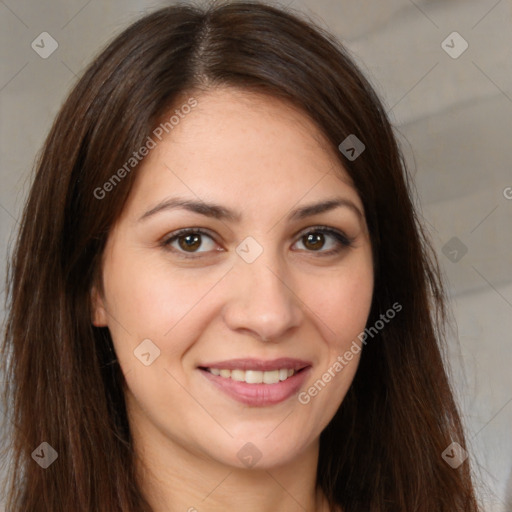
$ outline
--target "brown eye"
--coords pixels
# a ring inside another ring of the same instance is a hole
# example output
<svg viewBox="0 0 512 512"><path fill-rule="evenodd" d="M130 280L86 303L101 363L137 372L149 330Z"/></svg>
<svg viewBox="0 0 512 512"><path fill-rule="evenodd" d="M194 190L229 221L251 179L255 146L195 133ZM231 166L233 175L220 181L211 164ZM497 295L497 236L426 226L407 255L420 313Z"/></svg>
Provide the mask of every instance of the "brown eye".
<svg viewBox="0 0 512 512"><path fill-rule="evenodd" d="M340 253L343 249L351 246L353 241L341 232L332 228L324 227L316 227L303 234L299 240L303 245L307 252L318 252L318 255L323 256L328 256Z"/></svg>
<svg viewBox="0 0 512 512"><path fill-rule="evenodd" d="M216 244L211 235L199 228L191 229L188 228L172 233L169 237L162 241L162 246L167 249L184 256L210 252L215 249Z"/></svg>
<svg viewBox="0 0 512 512"><path fill-rule="evenodd" d="M180 247L186 251L195 251L201 244L201 235L194 234L194 235L189 234L187 235L183 235L177 238Z"/></svg>
<svg viewBox="0 0 512 512"><path fill-rule="evenodd" d="M325 242L325 238L323 233L315 232L317 233L309 233L303 237L305 241L304 245L309 248L315 251L322 248Z"/></svg>

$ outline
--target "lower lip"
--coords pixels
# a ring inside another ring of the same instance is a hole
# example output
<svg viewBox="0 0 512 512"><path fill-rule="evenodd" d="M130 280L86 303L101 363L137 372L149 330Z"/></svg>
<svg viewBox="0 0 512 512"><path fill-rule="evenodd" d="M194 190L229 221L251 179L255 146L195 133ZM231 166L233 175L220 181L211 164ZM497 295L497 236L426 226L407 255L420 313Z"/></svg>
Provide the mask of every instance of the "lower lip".
<svg viewBox="0 0 512 512"><path fill-rule="evenodd" d="M262 407L277 404L288 399L296 394L303 384L309 373L311 367L307 367L283 381L275 384L250 384L214 375L207 370L200 369L201 373L222 391L232 398L241 403L251 406L257 406Z"/></svg>

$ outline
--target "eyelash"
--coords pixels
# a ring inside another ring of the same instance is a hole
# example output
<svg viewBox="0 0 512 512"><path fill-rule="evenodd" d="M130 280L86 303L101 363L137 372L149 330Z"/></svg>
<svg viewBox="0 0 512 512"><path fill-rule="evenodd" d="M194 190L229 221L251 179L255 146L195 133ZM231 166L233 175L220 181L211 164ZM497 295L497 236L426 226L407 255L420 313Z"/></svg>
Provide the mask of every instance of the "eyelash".
<svg viewBox="0 0 512 512"><path fill-rule="evenodd" d="M310 234L320 233L332 236L338 242L338 247L327 251L308 251L306 252L317 253L323 257L333 256L339 253L344 249L352 246L354 239L346 236L342 232L326 226L316 226L305 231L300 234L298 240L300 240ZM179 238L192 234L196 234L205 235L214 241L214 237L206 230L201 228L184 228L171 233L170 236L162 240L161 245L167 250L175 252L185 259L192 259L200 257L201 252L210 252L208 251L203 251L196 253L190 253L170 247L172 243Z"/></svg>

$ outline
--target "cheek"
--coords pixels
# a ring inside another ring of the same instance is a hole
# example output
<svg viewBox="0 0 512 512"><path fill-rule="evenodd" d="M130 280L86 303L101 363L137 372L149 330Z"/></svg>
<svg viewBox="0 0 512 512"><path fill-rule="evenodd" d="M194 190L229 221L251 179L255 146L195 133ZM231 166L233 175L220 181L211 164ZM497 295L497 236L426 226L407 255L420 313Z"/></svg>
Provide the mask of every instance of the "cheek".
<svg viewBox="0 0 512 512"><path fill-rule="evenodd" d="M320 320L319 327L323 324L322 330L325 334L325 338L329 343L329 349L336 351L344 351L346 346L350 344L364 330L371 307L373 292L373 274L370 267L362 266L338 273L330 277L326 276L319 280L311 280L309 288L312 292L306 304L314 311Z"/></svg>
<svg viewBox="0 0 512 512"><path fill-rule="evenodd" d="M322 333L323 347L318 349L321 354L320 363L299 397L299 402L310 412L311 422L314 426L315 431L321 431L330 421L338 409L351 385L357 370L362 350L361 343L358 336L364 331L371 306L373 291L373 274L370 267L364 266L359 268L353 267L353 272L344 272L330 278L310 282L316 285L310 286L311 294L307 305L315 314L311 317L316 319L316 328Z"/></svg>
<svg viewBox="0 0 512 512"><path fill-rule="evenodd" d="M193 335L178 338L177 333L182 331L184 325L189 325L189 320L194 318L194 329L201 329L201 318L205 318L204 314L198 316L195 312L199 311L209 302L202 300L223 274L206 269L201 276L199 272L189 269L176 269L160 258L151 259L145 254L126 251L124 257L114 252L110 261L105 265L104 274L105 291L112 320L109 324L114 339L121 350L132 350L143 340L148 338L154 341L162 351L173 352L183 351L187 342ZM130 343L124 343L128 336Z"/></svg>

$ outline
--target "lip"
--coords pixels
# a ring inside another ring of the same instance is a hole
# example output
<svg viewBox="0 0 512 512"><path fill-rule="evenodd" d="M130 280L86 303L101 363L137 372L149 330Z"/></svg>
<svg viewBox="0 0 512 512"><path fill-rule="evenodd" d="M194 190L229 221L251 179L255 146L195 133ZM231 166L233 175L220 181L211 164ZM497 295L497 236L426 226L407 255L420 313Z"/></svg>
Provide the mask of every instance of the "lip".
<svg viewBox="0 0 512 512"><path fill-rule="evenodd" d="M255 407L262 407L274 405L282 402L297 394L309 374L312 367L307 361L287 358L283 358L270 361L250 359L238 359L213 363L199 367L201 374L218 389L239 403ZM269 371L286 368L295 370L299 372L283 381L275 384L250 384L214 375L205 368L212 368Z"/></svg>
<svg viewBox="0 0 512 512"><path fill-rule="evenodd" d="M240 358L222 361L212 362L199 365L199 368L214 368L234 370L238 369L243 370L271 371L281 369L292 369L296 371L300 370L312 364L310 361L295 359L296 358L280 358L272 360L265 360L253 358Z"/></svg>

